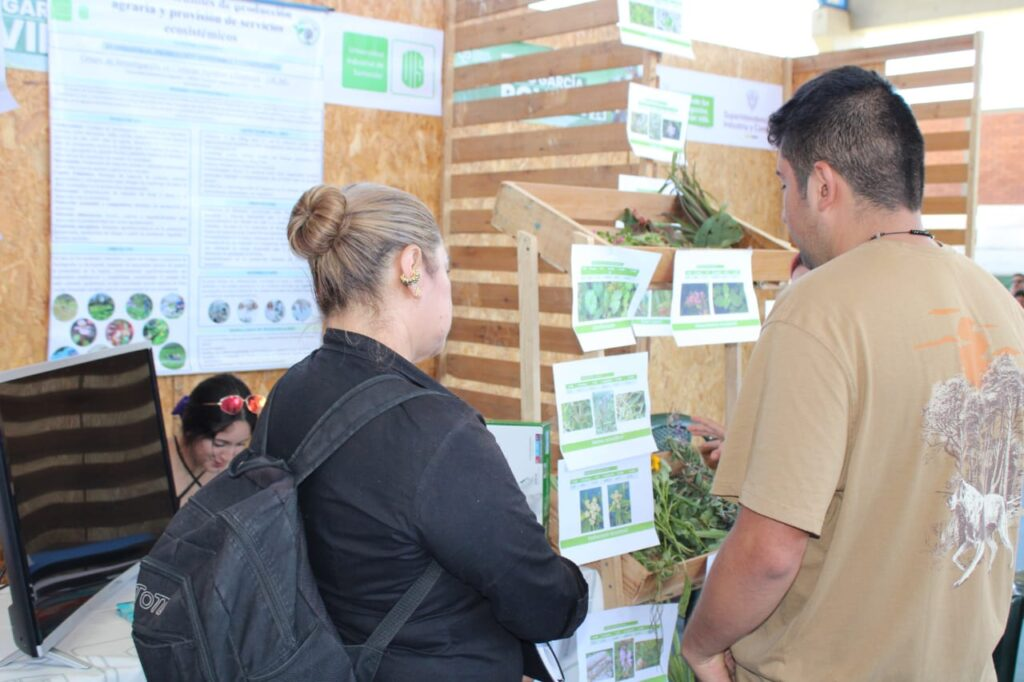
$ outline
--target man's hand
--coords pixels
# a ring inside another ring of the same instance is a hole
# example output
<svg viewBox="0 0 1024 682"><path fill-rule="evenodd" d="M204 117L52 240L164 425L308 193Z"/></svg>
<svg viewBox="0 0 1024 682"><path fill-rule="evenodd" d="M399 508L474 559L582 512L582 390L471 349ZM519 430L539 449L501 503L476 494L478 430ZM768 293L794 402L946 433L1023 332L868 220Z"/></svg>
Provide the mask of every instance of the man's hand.
<svg viewBox="0 0 1024 682"><path fill-rule="evenodd" d="M691 660L684 648L683 654L684 658L697 678L699 682L733 682L735 678L735 664L729 652L727 651L702 660Z"/></svg>
<svg viewBox="0 0 1024 682"><path fill-rule="evenodd" d="M707 467L712 470L716 469L720 459L725 430L722 425L712 420L694 415L688 428L691 435L703 437L705 442L695 446Z"/></svg>

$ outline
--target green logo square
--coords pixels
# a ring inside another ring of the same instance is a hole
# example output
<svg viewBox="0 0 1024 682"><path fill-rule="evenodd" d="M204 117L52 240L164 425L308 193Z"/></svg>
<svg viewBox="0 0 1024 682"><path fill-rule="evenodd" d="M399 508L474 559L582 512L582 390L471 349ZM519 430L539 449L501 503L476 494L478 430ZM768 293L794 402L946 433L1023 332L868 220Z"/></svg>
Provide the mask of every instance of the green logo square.
<svg viewBox="0 0 1024 682"><path fill-rule="evenodd" d="M382 37L346 32L343 36L342 75L342 86L347 89L353 89L377 92L387 92L388 84L388 39Z"/></svg>
<svg viewBox="0 0 1024 682"><path fill-rule="evenodd" d="M72 21L72 0L51 0L49 7L50 11L49 15L51 20L68 21Z"/></svg>

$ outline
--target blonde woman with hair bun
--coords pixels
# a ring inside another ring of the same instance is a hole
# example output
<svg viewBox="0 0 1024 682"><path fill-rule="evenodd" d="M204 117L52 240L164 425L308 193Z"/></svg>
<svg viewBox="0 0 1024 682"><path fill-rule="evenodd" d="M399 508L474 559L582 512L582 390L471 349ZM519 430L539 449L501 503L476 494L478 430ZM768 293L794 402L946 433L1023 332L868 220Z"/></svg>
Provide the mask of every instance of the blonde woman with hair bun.
<svg viewBox="0 0 1024 682"><path fill-rule="evenodd" d="M304 193L292 211L287 234L292 251L307 261L325 330L322 346L292 368L277 382L269 411L268 452L291 454L328 407L354 386L376 375L391 374L436 393L410 399L369 422L302 483L299 490L311 564L331 619L345 644L361 645L397 601L434 559L443 568L440 578L385 652L375 678L380 682L444 679L520 682L524 673L536 673L535 649L530 643L570 637L587 614L587 586L576 566L554 554L480 414L415 366L442 351L453 318L448 256L434 217L420 200L404 191L364 182L342 187L321 184Z"/></svg>

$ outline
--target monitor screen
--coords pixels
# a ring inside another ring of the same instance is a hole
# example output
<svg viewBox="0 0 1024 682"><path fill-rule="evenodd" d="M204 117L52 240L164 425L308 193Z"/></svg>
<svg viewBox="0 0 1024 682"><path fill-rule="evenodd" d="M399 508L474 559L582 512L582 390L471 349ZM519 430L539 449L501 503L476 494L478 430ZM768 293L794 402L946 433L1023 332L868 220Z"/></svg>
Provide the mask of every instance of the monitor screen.
<svg viewBox="0 0 1024 682"><path fill-rule="evenodd" d="M0 483L0 516L4 516L4 547L11 588L13 630L18 647L31 655L40 655L35 647L49 648L45 640L86 600L147 553L177 510L150 347L146 345L110 350L0 373Z"/></svg>

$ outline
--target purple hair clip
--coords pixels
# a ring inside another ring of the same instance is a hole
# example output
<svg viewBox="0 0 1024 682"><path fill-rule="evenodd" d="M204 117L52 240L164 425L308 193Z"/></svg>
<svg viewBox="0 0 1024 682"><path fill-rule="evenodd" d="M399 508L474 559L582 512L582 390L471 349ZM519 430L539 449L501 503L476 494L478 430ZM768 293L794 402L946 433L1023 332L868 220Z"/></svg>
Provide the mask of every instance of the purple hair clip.
<svg viewBox="0 0 1024 682"><path fill-rule="evenodd" d="M170 413L175 416L179 416L183 414L184 411L189 403L189 396L185 395L180 399Z"/></svg>

